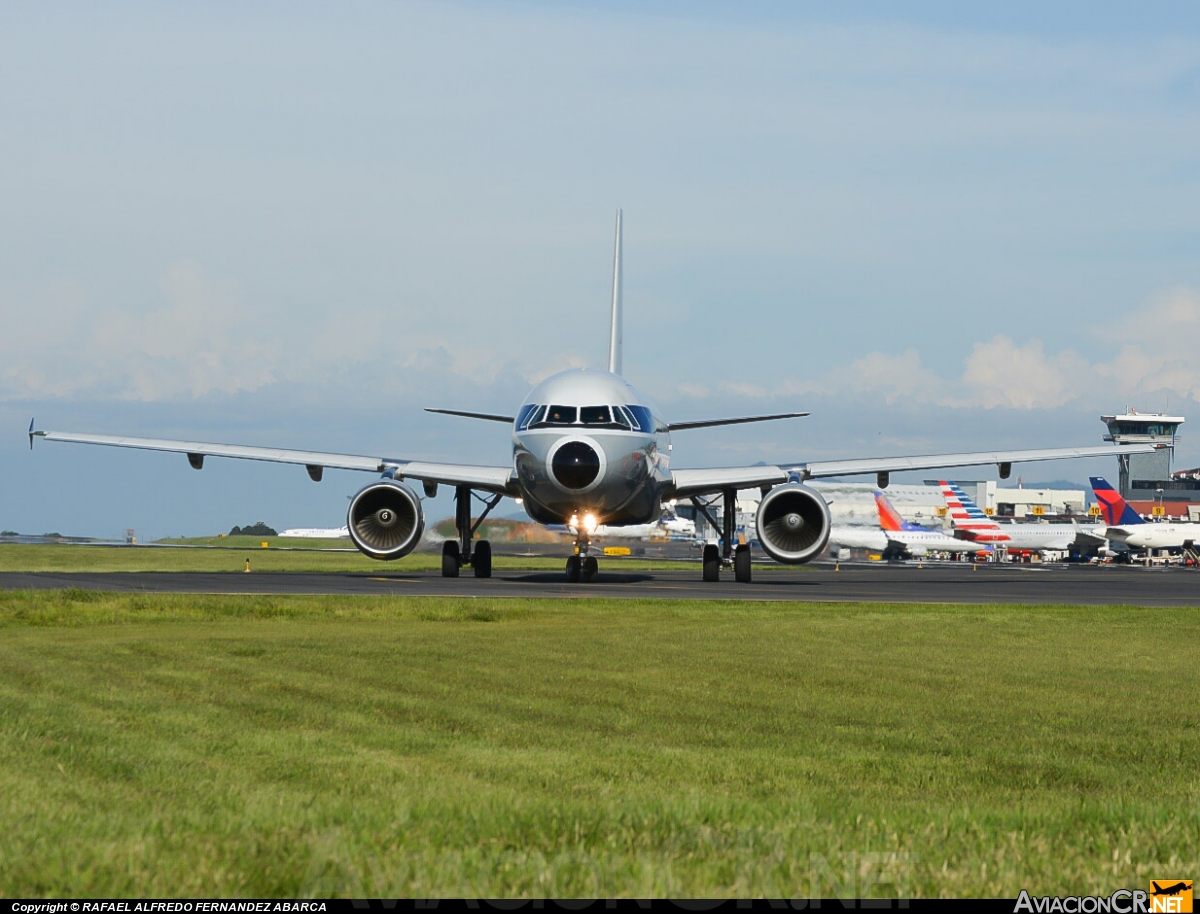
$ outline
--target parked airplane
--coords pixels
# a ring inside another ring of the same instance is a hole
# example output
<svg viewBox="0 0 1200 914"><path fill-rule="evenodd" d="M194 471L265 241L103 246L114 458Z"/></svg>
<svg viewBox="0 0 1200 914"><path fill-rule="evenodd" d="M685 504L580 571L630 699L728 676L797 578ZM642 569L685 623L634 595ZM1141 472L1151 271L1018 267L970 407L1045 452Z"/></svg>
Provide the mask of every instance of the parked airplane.
<svg viewBox="0 0 1200 914"><path fill-rule="evenodd" d="M966 541L905 521L882 492L875 492L875 498L879 520L879 527L860 525L840 525L832 528L829 544L846 548L864 548L879 552L886 559L904 559L924 556L931 552L985 552L989 547L985 544Z"/></svg>
<svg viewBox="0 0 1200 914"><path fill-rule="evenodd" d="M597 559L589 553L591 536L598 525L622 526L656 521L664 501L689 498L708 516L698 496L720 494L725 504L722 545L707 544L703 551L703 580L718 581L721 567L732 567L738 582L751 580L750 545L733 547L737 489L759 487L764 493L757 514L758 538L764 550L779 563L806 563L823 552L832 524L826 501L804 481L824 477L876 474L879 488L886 488L892 472L997 463L1004 479L1016 462L1140 453L1152 450L1150 445L1124 445L818 461L704 469L671 468L671 434L677 431L805 416L800 412L671 423L648 408L646 399L622 377L622 227L620 210L617 215L607 369L572 369L552 376L536 386L513 416L448 409L430 411L511 425L513 460L503 466L475 466L417 461L374 455L351 455L250 446L49 431L29 429L31 447L36 436L47 440L184 453L193 469L201 469L207 456L232 457L304 465L311 479L320 482L325 467L365 471L382 475L351 498L347 522L352 540L365 555L382 560L402 558L419 544L425 526L421 498L403 480L419 481L426 497L433 497L441 484L455 488L457 539L443 543L442 574L454 578L468 564L478 578L491 576L491 544L473 539L479 525L504 496L523 499L525 511L538 523L562 524L577 516L581 522L573 555L565 562L568 580L595 578ZM473 497L485 503L481 516L472 518Z"/></svg>
<svg viewBox="0 0 1200 914"><path fill-rule="evenodd" d="M694 538L696 534L695 522L687 518L682 518L665 510L660 518L651 523L619 526L611 525L598 525L591 534L592 538L599 539L614 538L629 539L678 538ZM574 515L566 525L546 525L551 529L557 529L577 536L583 526L578 517Z"/></svg>
<svg viewBox="0 0 1200 914"><path fill-rule="evenodd" d="M327 538L332 539L349 537L349 531L347 525L339 528L295 528L282 531L278 536L282 537L313 538Z"/></svg>
<svg viewBox="0 0 1200 914"><path fill-rule="evenodd" d="M951 522L957 534L968 540L1003 547L1010 550L1053 550L1064 551L1070 549L1075 543L1080 534L1088 531L1076 525L1056 524L1000 524L986 515L960 487L943 480L939 482Z"/></svg>
<svg viewBox="0 0 1200 914"><path fill-rule="evenodd" d="M1091 477L1090 482L1100 505L1102 514L1108 526L1103 531L1104 536L1111 541L1122 543L1132 549L1177 549L1200 544L1200 524L1169 521L1151 523L1140 517L1115 489L1102 477Z"/></svg>

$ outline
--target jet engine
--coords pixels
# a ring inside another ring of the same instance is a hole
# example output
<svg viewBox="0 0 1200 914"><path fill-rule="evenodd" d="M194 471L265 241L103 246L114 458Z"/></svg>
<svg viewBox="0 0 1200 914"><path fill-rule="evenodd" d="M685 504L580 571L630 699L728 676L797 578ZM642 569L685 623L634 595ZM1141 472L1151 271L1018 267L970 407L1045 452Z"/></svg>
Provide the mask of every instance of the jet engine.
<svg viewBox="0 0 1200 914"><path fill-rule="evenodd" d="M424 519L420 500L410 488L400 482L385 480L367 486L358 492L351 501L347 523L350 536L359 550L369 557L382 560L392 560L408 555L420 541L424 528Z"/></svg>
<svg viewBox="0 0 1200 914"><path fill-rule="evenodd" d="M757 517L758 538L766 552L776 561L786 564L802 564L816 558L827 544L831 529L831 516L826 502L816 490L799 483L791 483L774 487L760 502Z"/></svg>

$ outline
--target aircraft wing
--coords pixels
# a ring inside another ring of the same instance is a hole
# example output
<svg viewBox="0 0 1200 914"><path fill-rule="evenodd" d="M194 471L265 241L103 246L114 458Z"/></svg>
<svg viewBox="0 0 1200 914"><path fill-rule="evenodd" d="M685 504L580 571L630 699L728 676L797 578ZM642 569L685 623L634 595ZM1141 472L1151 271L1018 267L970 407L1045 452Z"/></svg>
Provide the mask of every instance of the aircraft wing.
<svg viewBox="0 0 1200 914"><path fill-rule="evenodd" d="M745 489L780 484L795 476L802 480L830 477L873 474L992 464L1002 465L1015 463L1087 457L1102 457L1151 452L1155 448L1151 445L1093 446L1092 447L1002 451L826 461L768 466L756 466L672 471L673 485L668 497L678 498L721 491L725 489Z"/></svg>
<svg viewBox="0 0 1200 914"><path fill-rule="evenodd" d="M205 456L226 457L281 463L305 465L314 480L319 480L324 468L357 470L379 473L390 471L397 478L408 478L453 486L464 485L501 494L509 493L513 471L511 467L475 466L408 461L390 458L175 440L30 430L30 443L36 436L52 441L142 449L186 454L192 466L200 470Z"/></svg>
<svg viewBox="0 0 1200 914"><path fill-rule="evenodd" d="M720 491L724 489L746 489L779 484L788 481L788 472L777 466L751 466L710 469L672 470L672 485L667 497L680 498Z"/></svg>
<svg viewBox="0 0 1200 914"><path fill-rule="evenodd" d="M1150 452L1156 449L1151 445L1109 445L1078 448L1060 448L983 452L812 462L795 465L805 479L850 475L897 472L992 464L1007 464L1062 459L1114 456Z"/></svg>

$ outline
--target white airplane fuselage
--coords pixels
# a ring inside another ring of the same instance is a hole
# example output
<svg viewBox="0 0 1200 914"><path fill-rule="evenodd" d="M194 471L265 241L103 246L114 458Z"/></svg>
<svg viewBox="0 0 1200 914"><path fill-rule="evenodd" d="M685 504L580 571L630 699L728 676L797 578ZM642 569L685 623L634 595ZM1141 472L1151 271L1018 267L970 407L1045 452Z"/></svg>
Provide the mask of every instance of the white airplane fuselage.
<svg viewBox="0 0 1200 914"><path fill-rule="evenodd" d="M1063 524L1021 523L1023 524L996 524L996 530L978 534L964 533L964 539L984 543L1009 550L1030 551L1048 550L1063 551L1070 549L1077 539L1080 532L1090 532L1081 528Z"/></svg>
<svg viewBox="0 0 1200 914"><path fill-rule="evenodd" d="M1200 524L1165 522L1148 523L1106 527L1103 535L1109 540L1120 542L1133 549L1174 549L1181 548L1188 543L1200 544Z"/></svg>
<svg viewBox="0 0 1200 914"><path fill-rule="evenodd" d="M569 524L574 517L581 525L589 515L594 525L616 526L651 523L659 518L665 489L672 482L669 470L671 443L665 425L636 390L620 376L604 370L573 369L551 376L533 389L518 412L513 430L513 462L525 509L532 519L545 524Z"/></svg>
<svg viewBox="0 0 1200 914"><path fill-rule="evenodd" d="M829 540L831 545L847 548L860 548L883 552L891 543L900 546L914 556L926 555L930 552L974 552L985 551L988 547L955 538L933 530L886 531L878 527L846 525L833 527Z"/></svg>

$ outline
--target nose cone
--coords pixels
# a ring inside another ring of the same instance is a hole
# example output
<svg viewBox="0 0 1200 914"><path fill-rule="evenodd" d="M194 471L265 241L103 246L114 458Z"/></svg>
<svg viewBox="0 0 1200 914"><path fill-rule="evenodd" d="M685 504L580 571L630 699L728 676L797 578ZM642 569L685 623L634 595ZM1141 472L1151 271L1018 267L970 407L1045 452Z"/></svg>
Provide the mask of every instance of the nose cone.
<svg viewBox="0 0 1200 914"><path fill-rule="evenodd" d="M594 481L599 473L601 465L600 457L590 445L581 441L571 441L557 448L552 461L552 471L559 484L568 489L584 489Z"/></svg>

